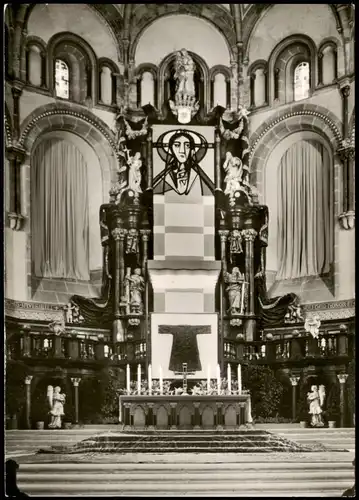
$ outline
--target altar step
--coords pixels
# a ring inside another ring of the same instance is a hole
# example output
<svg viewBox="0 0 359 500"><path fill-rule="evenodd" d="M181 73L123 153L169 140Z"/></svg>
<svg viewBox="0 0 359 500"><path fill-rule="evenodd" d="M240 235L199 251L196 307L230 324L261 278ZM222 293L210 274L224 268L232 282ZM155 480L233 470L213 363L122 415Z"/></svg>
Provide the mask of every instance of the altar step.
<svg viewBox="0 0 359 500"><path fill-rule="evenodd" d="M259 455L250 455L246 461L223 463L227 460L225 454L221 455L223 462L218 463L218 456L208 455L169 455L165 463L159 463L152 457L137 454L125 462L119 463L86 463L83 457L81 463L27 463L21 463L18 473L18 485L21 490L29 495L46 497L61 496L187 496L281 496L339 496L354 484L354 472L352 464L353 455L348 453L344 460L343 454L334 454L318 461L313 457L312 463L303 457L293 460L286 460L282 455L271 460L264 459Z"/></svg>

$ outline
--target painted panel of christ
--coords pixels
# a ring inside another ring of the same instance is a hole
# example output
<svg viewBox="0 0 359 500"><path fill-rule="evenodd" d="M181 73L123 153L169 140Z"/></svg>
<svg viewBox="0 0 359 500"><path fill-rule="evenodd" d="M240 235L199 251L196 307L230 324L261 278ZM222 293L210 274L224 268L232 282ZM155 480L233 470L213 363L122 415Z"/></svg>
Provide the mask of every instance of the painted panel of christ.
<svg viewBox="0 0 359 500"><path fill-rule="evenodd" d="M213 147L214 137L214 127L193 127L181 128L177 126L169 126L155 125L153 129L153 138L155 145L153 151L154 185L154 260L214 260L214 151Z"/></svg>
<svg viewBox="0 0 359 500"><path fill-rule="evenodd" d="M217 314L161 314L151 313L151 360L153 378L159 378L159 366L162 366L163 378L182 378L182 375L175 372L182 372L182 364L187 363L188 372L195 372L188 378L206 378L209 366L211 377L216 378L216 366L218 362L218 319Z"/></svg>

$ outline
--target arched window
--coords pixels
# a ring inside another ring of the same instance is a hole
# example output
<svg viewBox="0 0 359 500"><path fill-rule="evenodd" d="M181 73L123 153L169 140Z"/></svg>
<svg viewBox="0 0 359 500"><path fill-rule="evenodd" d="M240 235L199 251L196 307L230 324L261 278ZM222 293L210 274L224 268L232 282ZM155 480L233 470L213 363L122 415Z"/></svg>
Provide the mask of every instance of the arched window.
<svg viewBox="0 0 359 500"><path fill-rule="evenodd" d="M310 85L310 69L309 62L301 62L294 68L294 101L298 101L309 97Z"/></svg>
<svg viewBox="0 0 359 500"><path fill-rule="evenodd" d="M55 82L56 96L66 99L69 99L69 67L64 61L60 59L56 59L55 64Z"/></svg>

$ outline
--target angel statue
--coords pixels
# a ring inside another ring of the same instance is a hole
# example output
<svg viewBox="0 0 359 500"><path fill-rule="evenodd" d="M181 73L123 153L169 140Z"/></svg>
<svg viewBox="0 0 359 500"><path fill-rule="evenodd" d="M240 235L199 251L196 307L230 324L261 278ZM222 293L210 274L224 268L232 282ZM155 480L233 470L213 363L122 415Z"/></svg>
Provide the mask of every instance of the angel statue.
<svg viewBox="0 0 359 500"><path fill-rule="evenodd" d="M305 331L309 333L314 337L312 338L318 338L319 333L319 329L321 325L321 321L318 315L313 317L306 317L304 327Z"/></svg>
<svg viewBox="0 0 359 500"><path fill-rule="evenodd" d="M47 396L49 404L51 409L49 413L51 416L51 421L48 427L52 429L60 429L62 424L61 420L64 415L64 405L66 397L65 394L61 393L61 389L58 385L54 388L50 384L47 389Z"/></svg>
<svg viewBox="0 0 359 500"><path fill-rule="evenodd" d="M127 163L129 167L128 178L128 188L133 190L137 194L142 192L140 185L141 183L141 174L140 169L141 171L142 163L141 156L139 152L138 152L133 156L128 155Z"/></svg>
<svg viewBox="0 0 359 500"><path fill-rule="evenodd" d="M293 303L288 306L287 312L284 318L284 322L287 323L293 323L304 322L304 319L302 315L302 310L297 298Z"/></svg>
<svg viewBox="0 0 359 500"><path fill-rule="evenodd" d="M182 49L176 53L175 68L175 73L174 77L177 81L176 94L182 93L191 96L195 97L194 76L195 64L192 58L188 53L186 49Z"/></svg>
<svg viewBox="0 0 359 500"><path fill-rule="evenodd" d="M228 294L229 304L228 313L233 315L238 314L243 314L244 310L244 286L245 284L244 279L244 275L240 272L238 267L234 267L231 273L226 272L224 278L225 282L228 286L227 285L226 291Z"/></svg>
<svg viewBox="0 0 359 500"><path fill-rule="evenodd" d="M322 406L324 402L325 394L325 388L322 384L319 388L314 384L311 388L311 392L307 392L307 400L309 404L309 413L311 416L311 425L314 427L323 427L324 425L322 418Z"/></svg>

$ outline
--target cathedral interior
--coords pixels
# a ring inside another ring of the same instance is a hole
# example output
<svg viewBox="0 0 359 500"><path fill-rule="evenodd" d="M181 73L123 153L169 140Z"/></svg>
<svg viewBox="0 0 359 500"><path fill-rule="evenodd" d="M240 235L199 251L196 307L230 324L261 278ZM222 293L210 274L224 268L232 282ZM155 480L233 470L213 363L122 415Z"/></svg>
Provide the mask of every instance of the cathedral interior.
<svg viewBox="0 0 359 500"><path fill-rule="evenodd" d="M41 414L48 384L57 385L68 395L64 413L72 416L72 422L91 421L91 396L110 369L120 387L126 387L126 367L134 380L139 366L144 374L152 366L152 376L181 382L186 362L189 381L215 377L218 364L224 377L228 366L236 374L238 365L269 367L285 387L287 397L298 383L304 392L313 383L326 385L327 393L340 386L342 393L340 419L342 426L350 421L350 399L354 358L355 272L355 144L354 7L350 4L291 4L229 4L13 4L6 5L4 29L5 53L4 269L7 417L17 416L19 426L29 428L46 417Z"/></svg>

